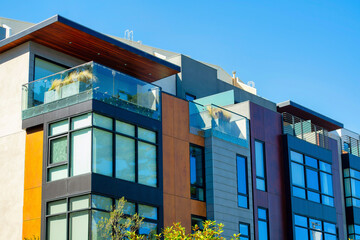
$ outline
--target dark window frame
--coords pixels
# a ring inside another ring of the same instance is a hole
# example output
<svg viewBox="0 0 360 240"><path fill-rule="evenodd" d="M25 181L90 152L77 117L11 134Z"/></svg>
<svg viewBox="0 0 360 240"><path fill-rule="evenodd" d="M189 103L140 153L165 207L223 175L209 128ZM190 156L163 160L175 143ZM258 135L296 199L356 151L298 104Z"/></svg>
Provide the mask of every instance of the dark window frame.
<svg viewBox="0 0 360 240"><path fill-rule="evenodd" d="M269 212L267 208L262 207L258 207L257 211L258 223L261 221L261 222L265 222L266 223L267 231L267 240L271 239L270 238L270 234L269 221ZM259 213L258 215L259 209L267 211L266 212L266 219L259 218ZM260 230L258 226L258 232L259 234L259 230ZM259 237L260 239L260 236Z"/></svg>
<svg viewBox="0 0 360 240"><path fill-rule="evenodd" d="M311 231L321 232L322 234L322 239L324 239L324 235L327 234L334 236L338 239L338 228L335 223L321 220L321 219L314 218L298 214L293 214L293 222L294 222L293 226L294 230L293 232L294 236L294 240L303 240L301 239L296 239L295 231L295 227L296 227L308 230L307 231L308 237L308 239L311 239ZM307 227L302 226L300 225L296 225L295 222L295 215L303 217L307 219ZM310 221L311 219L322 222L321 223L321 228L322 230L315 229L310 227ZM335 229L336 233L335 234L330 232L325 232L325 229L324 224L326 223L335 225Z"/></svg>
<svg viewBox="0 0 360 240"><path fill-rule="evenodd" d="M191 199L199 201L206 202L206 186L205 169L205 150L203 146L201 146L194 144L190 143L189 148L189 154L190 172L190 180L191 178L191 161L190 154L191 156L190 148L193 147L201 149L202 155L202 168L203 182L203 186L197 185L199 184L192 184L190 181L190 193ZM203 189L204 196L204 200L200 200L196 198L193 197L191 193L191 187L199 188ZM196 169L195 170L196 172Z"/></svg>
<svg viewBox="0 0 360 240"><path fill-rule="evenodd" d="M202 216L191 214L191 230L193 233L193 229L194 225L192 223L192 219L195 218L201 219L202 221L203 222L207 220L207 218ZM201 227L202 226L198 226L200 230L202 230Z"/></svg>
<svg viewBox="0 0 360 240"><path fill-rule="evenodd" d="M251 236L250 225L249 223L242 222L240 220L238 227L239 225L239 227L240 238L244 237L249 239L247 240L251 240ZM240 231L241 227L240 229L240 225L246 225L248 229L248 235L245 235L243 237Z"/></svg>
<svg viewBox="0 0 360 240"><path fill-rule="evenodd" d="M247 207L245 207L239 206L239 200L238 203L238 207L245 208L245 209L249 209L249 195L248 178L248 168L247 157L243 156L244 155L237 154L236 157L236 167L237 187L237 196L243 196L247 198ZM238 157L242 158L246 161L244 161L245 165L245 177L246 183L245 181L246 189L246 194L240 193L239 194L238 178L239 180L238 172L239 174Z"/></svg>
<svg viewBox="0 0 360 240"><path fill-rule="evenodd" d="M268 187L267 184L267 175L266 158L266 146L265 142L257 139L255 139L254 142L254 149L255 167L255 173L256 179L259 179L264 181L264 191L263 189L259 189L257 185L257 182L255 182L256 186L256 189L262 191L267 192ZM260 143L262 144L263 154L263 161L264 177L258 176L257 177L256 170L256 142Z"/></svg>

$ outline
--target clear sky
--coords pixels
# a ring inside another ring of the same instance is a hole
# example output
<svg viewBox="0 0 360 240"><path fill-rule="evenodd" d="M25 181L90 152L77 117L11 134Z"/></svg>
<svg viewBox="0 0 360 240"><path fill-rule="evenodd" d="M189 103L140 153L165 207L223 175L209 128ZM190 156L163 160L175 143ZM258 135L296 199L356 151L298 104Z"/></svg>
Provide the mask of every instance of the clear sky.
<svg viewBox="0 0 360 240"><path fill-rule="evenodd" d="M20 20L37 23L58 14L98 31L108 34L123 37L126 29L134 30L134 40L140 40L145 44L188 55L192 58L222 66L230 74L234 69L243 82L254 81L259 95L277 103L290 99L302 105L343 123L347 129L360 133L360 0L339 1L332 0L328 1L310 0L297 1L259 0L255 1L231 0L191 0L172 1L148 0L71 1L67 0L25 1L5 0L0 3L0 16Z"/></svg>

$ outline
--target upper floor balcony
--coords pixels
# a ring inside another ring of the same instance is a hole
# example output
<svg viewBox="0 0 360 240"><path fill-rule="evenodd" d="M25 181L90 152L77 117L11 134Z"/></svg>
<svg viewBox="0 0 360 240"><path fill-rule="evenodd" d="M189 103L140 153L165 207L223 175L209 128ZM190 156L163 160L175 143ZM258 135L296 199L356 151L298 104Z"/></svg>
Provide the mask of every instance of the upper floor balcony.
<svg viewBox="0 0 360 240"><path fill-rule="evenodd" d="M319 146L326 149L329 149L329 136L328 131L321 127L311 123L311 120L304 120L289 113L284 112L282 113L283 119L283 133L291 135L308 142Z"/></svg>
<svg viewBox="0 0 360 240"><path fill-rule="evenodd" d="M344 135L341 137L342 141L342 152L344 153L348 153L354 155L358 157L360 157L360 140L349 136L348 135Z"/></svg>
<svg viewBox="0 0 360 240"><path fill-rule="evenodd" d="M189 113L190 131L192 134L199 135L205 137L214 136L219 138L245 147L249 147L249 120L245 117L226 109L212 104L206 106L193 102L189 102Z"/></svg>
<svg viewBox="0 0 360 240"><path fill-rule="evenodd" d="M93 99L155 119L161 120L161 88L128 75L93 62L89 62L79 66L57 73L35 81L22 85L22 118L25 119L49 112L82 102Z"/></svg>

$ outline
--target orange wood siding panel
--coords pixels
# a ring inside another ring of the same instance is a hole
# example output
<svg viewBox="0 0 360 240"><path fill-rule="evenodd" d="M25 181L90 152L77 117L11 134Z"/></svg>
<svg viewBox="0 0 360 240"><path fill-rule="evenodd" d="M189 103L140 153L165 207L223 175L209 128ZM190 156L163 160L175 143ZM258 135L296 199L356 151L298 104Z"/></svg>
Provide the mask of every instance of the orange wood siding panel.
<svg viewBox="0 0 360 240"><path fill-rule="evenodd" d="M204 138L196 135L190 134L189 127L188 102L167 94L163 93L162 96L163 144L163 159L164 211L164 226L170 226L176 222L181 222L182 226L185 227L188 234L191 230L191 215L194 215L206 217L206 203L194 200L191 200L190 191L190 171L189 144L192 143L197 145L204 146Z"/></svg>
<svg viewBox="0 0 360 240"><path fill-rule="evenodd" d="M41 220L41 211L42 175L43 153L43 132L42 128L37 127L37 128L27 130L26 138L25 155L25 162L24 185L24 195L23 218L23 238L28 237L36 237L40 236Z"/></svg>

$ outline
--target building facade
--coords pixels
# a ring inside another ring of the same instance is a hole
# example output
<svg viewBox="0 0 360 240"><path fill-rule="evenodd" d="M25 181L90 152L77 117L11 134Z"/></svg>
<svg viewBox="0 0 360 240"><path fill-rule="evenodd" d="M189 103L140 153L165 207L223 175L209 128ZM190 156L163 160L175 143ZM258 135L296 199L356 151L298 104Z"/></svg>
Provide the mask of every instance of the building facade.
<svg viewBox="0 0 360 240"><path fill-rule="evenodd" d="M147 46L139 43L102 34L60 16L55 16L38 24L32 24L0 18L0 148L2 191L0 207L4 217L0 221L3 226L10 226L0 230L0 239L21 239L38 235L42 239L101 239L96 224L107 215L120 198L125 197L127 202L125 214L139 213L145 219L139 231L143 235L180 221L189 232L193 225L208 218L224 224L224 237L230 237L234 233L241 233L241 239L268 240L294 239L307 240L357 239L360 234L360 164L359 135L344 129L343 124L291 101L276 104L256 95L256 89L229 75L221 67L197 61L184 55Z"/></svg>

